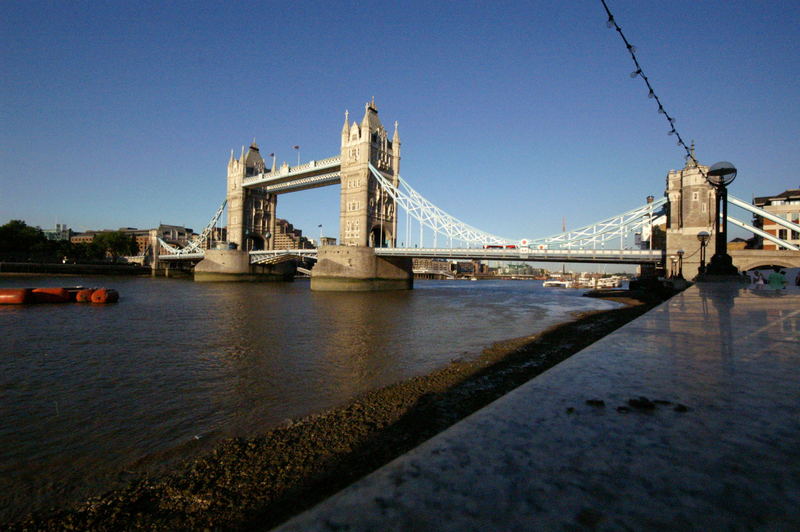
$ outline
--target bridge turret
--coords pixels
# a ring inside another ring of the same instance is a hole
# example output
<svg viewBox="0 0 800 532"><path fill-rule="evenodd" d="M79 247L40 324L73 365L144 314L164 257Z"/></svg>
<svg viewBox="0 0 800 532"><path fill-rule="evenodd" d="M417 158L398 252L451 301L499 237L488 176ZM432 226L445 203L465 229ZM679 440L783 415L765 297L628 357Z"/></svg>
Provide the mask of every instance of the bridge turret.
<svg viewBox="0 0 800 532"><path fill-rule="evenodd" d="M401 143L398 130L398 121L395 121L394 126L394 132L391 145L392 149L392 165L394 174L396 178L399 178L399 169L400 155ZM394 183L397 185L397 182Z"/></svg>
<svg viewBox="0 0 800 532"><path fill-rule="evenodd" d="M348 141L350 131L349 120L349 111L346 109L345 114L344 122L341 134L341 146L344 146Z"/></svg>
<svg viewBox="0 0 800 532"><path fill-rule="evenodd" d="M714 220L715 193L704 177L709 167L698 164L694 154L694 144L692 144L691 157L687 156L684 168L680 170L672 170L666 175L667 187L666 193L669 199L669 206L667 228L667 256L676 255L678 250L684 250L683 268L688 277L692 277L696 274L699 263L699 242L696 235L701 231L712 231Z"/></svg>
<svg viewBox="0 0 800 532"><path fill-rule="evenodd" d="M378 111L374 98L365 104L365 113L359 125L356 121L349 125L347 114L342 131L341 165L340 242L345 245L379 247L385 245L394 245L396 240L396 222L394 201L378 184L371 173L370 164L383 173L387 179L396 183L399 172L399 133L395 132L396 141L389 141L387 133L378 116Z"/></svg>
<svg viewBox="0 0 800 532"><path fill-rule="evenodd" d="M256 175L265 171L265 164L254 138L246 154L243 145L240 157L235 160L232 150L227 169L227 242L236 244L239 249L245 250L270 248L272 244L271 235L274 231L274 224L277 198L260 189L246 189L243 185L245 178Z"/></svg>

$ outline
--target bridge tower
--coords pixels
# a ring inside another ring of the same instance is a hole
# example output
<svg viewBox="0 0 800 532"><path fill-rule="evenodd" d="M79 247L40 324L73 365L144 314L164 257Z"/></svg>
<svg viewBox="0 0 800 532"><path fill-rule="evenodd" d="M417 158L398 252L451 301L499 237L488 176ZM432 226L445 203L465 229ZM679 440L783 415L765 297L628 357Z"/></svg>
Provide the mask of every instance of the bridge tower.
<svg viewBox="0 0 800 532"><path fill-rule="evenodd" d="M684 168L680 170L671 170L666 176L669 205L667 220L666 241L667 269L671 268L670 257L676 256L678 250L684 250L683 265L684 278L691 279L697 275L700 262L700 243L696 235L702 231L712 232L714 222L715 204L715 191L703 176L710 167L696 164L694 158L694 143L691 149L692 157L687 156Z"/></svg>
<svg viewBox="0 0 800 532"><path fill-rule="evenodd" d="M347 111L341 134L341 185L340 208L340 243L346 246L376 247L395 246L397 237L397 222L395 201L382 189L369 170L370 163L396 186L399 179L400 145L397 121L391 140L378 117L378 112L374 99L365 105L365 112L360 124L355 121L349 123Z"/></svg>
<svg viewBox="0 0 800 532"><path fill-rule="evenodd" d="M258 189L245 189L242 184L245 178L257 175L265 171L265 164L255 140L246 152L243 145L241 155L237 160L232 151L227 168L227 242L236 244L238 249L247 251L262 249L273 249L276 218L277 196Z"/></svg>

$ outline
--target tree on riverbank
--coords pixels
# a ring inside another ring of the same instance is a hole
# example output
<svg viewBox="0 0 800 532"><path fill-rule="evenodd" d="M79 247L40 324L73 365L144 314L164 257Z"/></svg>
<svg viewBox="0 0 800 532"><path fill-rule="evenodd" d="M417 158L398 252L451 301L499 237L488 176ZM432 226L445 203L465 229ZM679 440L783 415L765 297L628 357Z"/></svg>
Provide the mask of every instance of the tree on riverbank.
<svg viewBox="0 0 800 532"><path fill-rule="evenodd" d="M23 220L12 220L0 227L0 260L4 260L16 262L52 262L89 263L103 261L108 257L115 261L118 256L138 254L138 247L134 238L119 231L98 233L90 243L75 243L65 240L48 240L41 229L29 226Z"/></svg>
<svg viewBox="0 0 800 532"><path fill-rule="evenodd" d="M42 245L48 241L40 229L28 226L23 220L12 220L0 227L0 252L4 253L13 252L30 251Z"/></svg>
<svg viewBox="0 0 800 532"><path fill-rule="evenodd" d="M119 256L134 255L138 253L138 246L134 237L119 231L106 232L98 233L94 236L93 243L99 248L115 262Z"/></svg>

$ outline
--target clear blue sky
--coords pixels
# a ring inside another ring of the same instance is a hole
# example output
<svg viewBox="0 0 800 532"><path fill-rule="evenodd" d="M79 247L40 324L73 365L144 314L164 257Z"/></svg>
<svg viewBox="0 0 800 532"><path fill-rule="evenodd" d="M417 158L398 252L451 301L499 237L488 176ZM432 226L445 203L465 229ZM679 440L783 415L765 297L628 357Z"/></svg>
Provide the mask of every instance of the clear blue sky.
<svg viewBox="0 0 800 532"><path fill-rule="evenodd" d="M486 231L513 238L540 237L560 232L563 217L571 229L641 205L648 194L663 195L666 172L683 166L683 155L640 79L631 79L632 63L616 32L606 27L606 16L599 0L567 2L426 2L384 3L294 2L53 2L7 1L0 4L2 75L0 79L0 224L14 218L47 228L62 222L76 230L154 226L161 222L202 229L224 197L228 154L256 138L264 153L277 152L279 162L297 160L292 145L300 144L303 161L337 155L344 110L360 120L365 102L374 96L386 129L399 120L402 145L401 175L446 212ZM800 186L800 3L771 1L608 1L613 13L638 52L641 63L685 139L697 141L697 158L705 164L728 159L740 169L731 193L745 199ZM326 234L338 236L338 186L279 197L278 213L315 238L322 223Z"/></svg>

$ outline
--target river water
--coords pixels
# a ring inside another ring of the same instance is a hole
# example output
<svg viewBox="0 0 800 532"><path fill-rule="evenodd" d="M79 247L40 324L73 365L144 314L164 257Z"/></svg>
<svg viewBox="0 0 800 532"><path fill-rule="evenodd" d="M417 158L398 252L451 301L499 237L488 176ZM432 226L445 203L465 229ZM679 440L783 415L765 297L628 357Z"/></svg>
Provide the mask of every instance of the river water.
<svg viewBox="0 0 800 532"><path fill-rule="evenodd" d="M581 296L582 291L541 288L540 281L418 281L412 291L369 293L323 293L310 291L307 280L290 283L205 283L159 278L81 277L0 277L0 288L74 285L115 287L122 295L119 304L103 306L74 304L19 306L0 306L0 503L0 522L21 517L25 512L69 503L120 485L134 473L157 471L175 460L206 450L222 437L257 434L291 419L343 404L357 394L442 367L455 358L475 357L492 342L528 335L568 319L573 312L612 308L617 304Z"/></svg>

